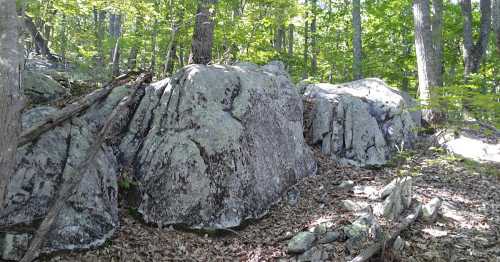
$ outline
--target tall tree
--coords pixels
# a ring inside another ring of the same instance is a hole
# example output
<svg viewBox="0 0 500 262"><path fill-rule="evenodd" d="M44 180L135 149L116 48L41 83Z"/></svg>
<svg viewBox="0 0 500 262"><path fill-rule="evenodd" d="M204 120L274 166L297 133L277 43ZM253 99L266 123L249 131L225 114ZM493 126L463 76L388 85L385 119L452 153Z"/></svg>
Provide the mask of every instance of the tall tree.
<svg viewBox="0 0 500 262"><path fill-rule="evenodd" d="M311 45L312 53L311 66L311 70L313 75L316 76L318 72L318 55L317 36L318 38L317 29L317 0L311 0L311 4L312 14L313 15L311 25Z"/></svg>
<svg viewBox="0 0 500 262"><path fill-rule="evenodd" d="M112 40L114 44L113 48L111 49L112 65L112 76L114 76L115 77L119 75L120 71L120 44L122 20L122 15L120 14L111 14L110 17L110 21L109 32Z"/></svg>
<svg viewBox="0 0 500 262"><path fill-rule="evenodd" d="M500 57L500 0L493 0L492 5L492 15L493 29L495 33L495 41L496 45L497 53Z"/></svg>
<svg viewBox="0 0 500 262"><path fill-rule="evenodd" d="M306 10L304 20L305 18L304 33L304 44L303 59L303 63L304 69L302 78L305 79L308 77L308 59L309 53L308 55L309 49L309 23L308 18L309 20L308 0L305 0L304 5Z"/></svg>
<svg viewBox="0 0 500 262"><path fill-rule="evenodd" d="M473 20L471 0L460 0L464 22L463 35L464 55L465 75L466 77L472 73L476 73L478 72L482 61L487 49L491 24L491 0L480 0L480 11L481 13L479 39L474 44L473 35Z"/></svg>
<svg viewBox="0 0 500 262"><path fill-rule="evenodd" d="M195 26L193 34L192 42L192 46L190 58L190 63L201 64L209 64L212 59L212 49L213 43L215 22L214 21L214 10L212 7L217 4L217 0L198 0L198 4L195 21Z"/></svg>
<svg viewBox="0 0 500 262"><path fill-rule="evenodd" d="M437 78L437 84L441 87L443 84L443 75L444 71L443 62L443 39L442 41L443 33L443 0L432 0L432 23L431 21L432 38L435 57Z"/></svg>
<svg viewBox="0 0 500 262"><path fill-rule="evenodd" d="M353 65L353 76L355 80L361 79L363 77L362 72L362 40L361 36L362 32L361 23L361 17L360 13L361 11L361 7L360 0L352 0L352 17L354 33L353 38L353 58L354 56Z"/></svg>
<svg viewBox="0 0 500 262"><path fill-rule="evenodd" d="M436 123L440 121L439 113L434 109L430 107L430 100L435 97L433 88L438 85L438 81L437 72L435 68L435 58L431 32L431 24L429 0L413 0L413 11L415 30L415 44L417 59L419 89L418 92L424 108L422 117L425 122L432 124Z"/></svg>
<svg viewBox="0 0 500 262"><path fill-rule="evenodd" d="M6 186L11 175L14 171L15 163L15 157L18 138L21 128L20 114L23 107L23 103L20 79L22 57L18 40L18 26L15 0L0 0L0 124L0 209L4 208L6 193Z"/></svg>
<svg viewBox="0 0 500 262"><path fill-rule="evenodd" d="M294 25L292 24L290 24L288 28L289 32L288 33L288 54L291 58L293 56L294 52L293 53L294 41Z"/></svg>

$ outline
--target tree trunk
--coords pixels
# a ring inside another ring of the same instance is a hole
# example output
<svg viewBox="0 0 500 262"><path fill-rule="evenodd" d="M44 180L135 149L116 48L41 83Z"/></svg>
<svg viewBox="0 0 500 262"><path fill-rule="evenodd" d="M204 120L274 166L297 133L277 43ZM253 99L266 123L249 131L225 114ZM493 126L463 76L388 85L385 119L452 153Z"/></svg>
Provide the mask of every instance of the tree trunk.
<svg viewBox="0 0 500 262"><path fill-rule="evenodd" d="M109 32L113 41L114 45L114 46L111 51L112 63L112 76L115 77L119 75L120 73L120 43L121 31L122 15L111 14L110 17L110 25Z"/></svg>
<svg viewBox="0 0 500 262"><path fill-rule="evenodd" d="M103 44L104 38L104 32L105 34L104 25L106 15L105 11L98 11L94 5L93 11L94 17L95 30L96 40L97 53L98 52L97 62L99 66L103 66L105 57L104 52L104 48Z"/></svg>
<svg viewBox="0 0 500 262"><path fill-rule="evenodd" d="M138 49L136 45L132 46L128 60L128 65L127 63L128 70L132 70L136 68L137 63L137 59Z"/></svg>
<svg viewBox="0 0 500 262"><path fill-rule="evenodd" d="M26 28L32 37L33 40L36 48L37 52L48 59L50 61L54 62L58 62L58 58L53 55L48 46L48 41L45 39L37 28L31 17L30 17L26 15L24 17L24 24Z"/></svg>
<svg viewBox="0 0 500 262"><path fill-rule="evenodd" d="M304 43L303 62L304 69L303 74L303 79L306 79L308 76L308 59L309 39L309 31L308 12L308 0L305 0L304 4L306 9L305 16L304 36Z"/></svg>
<svg viewBox="0 0 500 262"><path fill-rule="evenodd" d="M317 39L317 0L312 0L311 5L313 16L313 18L311 24L311 45L312 51L311 70L313 75L316 76L318 72L317 59L318 54Z"/></svg>
<svg viewBox="0 0 500 262"><path fill-rule="evenodd" d="M293 56L294 40L294 25L292 24L289 25L288 42L288 54L291 58Z"/></svg>
<svg viewBox="0 0 500 262"><path fill-rule="evenodd" d="M9 180L14 171L17 142L18 136L21 130L21 111L23 107L23 103L20 80L21 78L21 64L22 55L20 51L16 7L16 1L10 0L0 0L0 84L0 182L0 209L4 208L6 193L6 187Z"/></svg>
<svg viewBox="0 0 500 262"><path fill-rule="evenodd" d="M443 75L444 71L443 62L443 43L442 39L443 33L443 0L432 0L432 13L433 13L431 26L433 45L435 54L435 58L437 75L437 82L438 86L443 86Z"/></svg>
<svg viewBox="0 0 500 262"><path fill-rule="evenodd" d="M283 50L284 43L283 41L285 33L285 31L282 25L279 25L276 31L275 38L275 48L278 53L281 53Z"/></svg>
<svg viewBox="0 0 500 262"><path fill-rule="evenodd" d="M472 26L473 24L471 0L461 0L461 6L464 19L464 26L463 30L464 38L464 61L465 69L464 74L466 78L472 73L476 73L478 72L483 58L486 52L488 43L491 24L491 0L480 0L480 7L481 14L480 25L480 35L478 41L474 44L473 37L473 30Z"/></svg>
<svg viewBox="0 0 500 262"><path fill-rule="evenodd" d="M215 25L214 20L214 14L210 12L212 7L217 4L217 0L198 0L198 4L196 16L195 25L192 41L192 48L189 63L200 64L209 64L212 59L212 50L214 30Z"/></svg>
<svg viewBox="0 0 500 262"><path fill-rule="evenodd" d="M495 41L497 53L500 58L500 0L493 0L492 7L492 15L493 25L493 29L495 33Z"/></svg>
<svg viewBox="0 0 500 262"><path fill-rule="evenodd" d="M440 121L439 113L435 109L430 107L431 98L433 98L433 88L438 85L434 59L434 51L431 33L431 25L429 0L414 0L413 5L413 10L415 29L415 45L417 58L418 76L419 87L418 91L421 102L424 107L422 117L424 121L430 124L434 124Z"/></svg>
<svg viewBox="0 0 500 262"><path fill-rule="evenodd" d="M360 0L353 0L352 5L353 3L352 10L352 17L354 33L353 40L353 78L356 80L363 78L362 71L362 46L361 29L362 31L361 24L361 7Z"/></svg>

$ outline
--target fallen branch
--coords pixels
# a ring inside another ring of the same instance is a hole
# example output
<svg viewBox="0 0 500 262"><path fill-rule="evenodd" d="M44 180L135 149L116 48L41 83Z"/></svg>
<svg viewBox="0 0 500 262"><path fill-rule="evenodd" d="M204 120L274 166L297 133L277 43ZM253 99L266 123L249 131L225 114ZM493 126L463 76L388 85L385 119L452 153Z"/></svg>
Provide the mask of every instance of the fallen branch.
<svg viewBox="0 0 500 262"><path fill-rule="evenodd" d="M413 224L420 215L422 208L422 204L418 203L413 213L404 218L397 226L394 232L391 233L388 238L380 242L376 243L365 249L357 256L349 262L361 262L369 260L373 256L379 252L384 248L382 247L390 246L394 241L398 237L402 231L409 227L409 225Z"/></svg>
<svg viewBox="0 0 500 262"><path fill-rule="evenodd" d="M18 147L21 147L36 139L46 132L84 111L97 102L107 97L111 92L114 87L133 76L133 73L128 73L117 78L100 89L93 92L79 100L50 115L40 122L23 131L18 141Z"/></svg>
<svg viewBox="0 0 500 262"><path fill-rule="evenodd" d="M132 85L129 92L115 108L107 118L103 126L97 135L95 141L89 148L83 160L68 176L68 180L64 182L55 200L53 205L48 211L46 216L40 225L33 238L30 242L29 248L20 262L31 262L38 256L46 235L57 218L60 211L64 206L67 200L74 192L83 179L85 173L93 163L104 141L109 134L113 125L113 120L134 102L133 97L138 91L141 85L151 79L151 74L147 73L142 73Z"/></svg>

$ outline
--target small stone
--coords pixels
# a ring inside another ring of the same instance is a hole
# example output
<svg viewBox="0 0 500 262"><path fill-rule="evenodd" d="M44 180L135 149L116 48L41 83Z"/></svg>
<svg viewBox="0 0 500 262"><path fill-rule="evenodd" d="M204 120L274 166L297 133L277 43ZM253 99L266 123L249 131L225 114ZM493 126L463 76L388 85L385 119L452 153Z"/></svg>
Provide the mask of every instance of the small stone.
<svg viewBox="0 0 500 262"><path fill-rule="evenodd" d="M393 245L393 249L396 251L402 251L404 248L405 243L404 242L400 236L398 236L394 242Z"/></svg>
<svg viewBox="0 0 500 262"><path fill-rule="evenodd" d="M391 191L390 195L384 200L383 207L383 213L384 217L388 218L393 220L399 217L399 216L405 209L410 207L412 194L412 177L405 177L403 178L397 178L392 181L391 184L394 183L394 187Z"/></svg>
<svg viewBox="0 0 500 262"><path fill-rule="evenodd" d="M308 232L301 232L296 235L288 242L287 251L289 253L299 254L303 253L308 250L312 247L315 240L316 240L316 236L314 233Z"/></svg>
<svg viewBox="0 0 500 262"><path fill-rule="evenodd" d="M346 245L348 249L352 252L357 250L361 248L366 242L374 240L376 241L382 239L382 231L380 226L373 214L365 213L350 225L344 227L344 233L348 239Z"/></svg>
<svg viewBox="0 0 500 262"><path fill-rule="evenodd" d="M324 244L334 242L340 239L341 237L341 233L338 231L332 231L325 233L323 237L321 237L318 241L320 244Z"/></svg>
<svg viewBox="0 0 500 262"><path fill-rule="evenodd" d="M337 187L340 189L347 190L351 190L354 186L354 182L352 180L349 180L341 182L341 184Z"/></svg>
<svg viewBox="0 0 500 262"><path fill-rule="evenodd" d="M293 207L294 207L298 204L300 196L300 192L296 187L292 187L287 193L287 198L288 204Z"/></svg>
<svg viewBox="0 0 500 262"><path fill-rule="evenodd" d="M2 251L0 254L0 260L20 260L25 252L26 252L31 235L27 234L15 234L5 233L4 235L0 234L0 245Z"/></svg>
<svg viewBox="0 0 500 262"><path fill-rule="evenodd" d="M368 207L368 204L365 202L355 202L351 200L342 200L342 204L343 208L349 211L356 212L360 211Z"/></svg>
<svg viewBox="0 0 500 262"><path fill-rule="evenodd" d="M432 223L437 219L439 208L441 207L442 201L440 198L433 198L430 202L423 206L422 211L422 217L424 221Z"/></svg>
<svg viewBox="0 0 500 262"><path fill-rule="evenodd" d="M297 262L319 262L324 261L328 259L328 255L322 248L318 247L313 247L297 257Z"/></svg>

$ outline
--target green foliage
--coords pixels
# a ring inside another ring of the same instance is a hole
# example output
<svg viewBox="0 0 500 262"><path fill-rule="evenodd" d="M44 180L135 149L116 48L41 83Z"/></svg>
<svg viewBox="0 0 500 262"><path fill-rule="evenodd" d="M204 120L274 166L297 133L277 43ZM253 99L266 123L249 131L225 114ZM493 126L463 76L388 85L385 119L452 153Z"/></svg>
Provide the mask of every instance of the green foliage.
<svg viewBox="0 0 500 262"><path fill-rule="evenodd" d="M317 8L304 5L304 1L276 0L219 0L215 8L216 22L212 60L216 63L231 63L247 60L261 65L275 59L284 61L294 81L301 81L305 71L310 81L339 83L352 80L352 18L350 1L317 0ZM121 69L126 70L130 54L135 47L138 51L136 67L150 68L153 57L156 57L155 73L158 78L166 76L163 70L169 44L173 40L175 48L174 71L187 63L190 51L193 28L198 0L119 0L86 0L82 1L68 0L27 0L26 13L34 18L39 29L49 41L50 47L54 52L82 68L86 68L99 80L105 81L110 75L111 51L116 42L108 35L109 13L123 15L122 36L119 42L121 53ZM362 2L363 73L365 77L380 77L391 85L407 91L411 94L417 94L417 76L413 29L412 0L380 0ZM451 120L472 117L500 126L499 111L500 55L495 52L493 34L486 57L479 73L465 79L461 52L463 19L459 5L449 1L444 1L444 32L443 36L444 52L444 87L438 90L440 101L434 101L432 105L446 106L442 110L448 112ZM94 11L105 12L106 18L103 24L104 38L102 42L103 65L96 61L100 50ZM317 32L309 35L309 46L306 64L304 58L305 41L304 36L306 20L310 26L314 16L317 20ZM475 3L474 12L474 36L478 35L479 21L479 8ZM294 28L293 53L288 53L289 29L292 24ZM286 34L281 48L276 47L278 30L283 30ZM317 53L318 70L313 72L311 66L313 51ZM171 40L173 23L179 30ZM312 49L312 37L317 42L317 49ZM152 35L157 31L156 46Z"/></svg>

